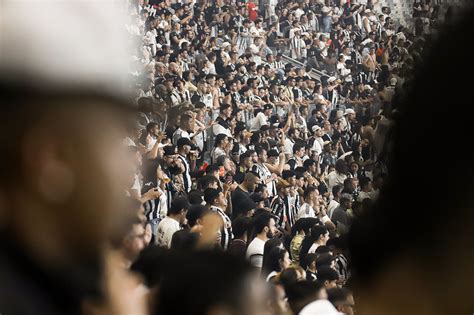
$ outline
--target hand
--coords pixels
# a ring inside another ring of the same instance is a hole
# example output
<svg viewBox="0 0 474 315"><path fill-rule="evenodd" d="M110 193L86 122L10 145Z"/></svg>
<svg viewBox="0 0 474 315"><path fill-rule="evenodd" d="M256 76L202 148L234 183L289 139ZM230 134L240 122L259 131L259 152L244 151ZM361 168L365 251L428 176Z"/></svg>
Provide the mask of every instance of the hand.
<svg viewBox="0 0 474 315"><path fill-rule="evenodd" d="M156 188L153 188L149 190L144 194L145 196L150 198L150 200L159 198L162 194L162 191Z"/></svg>

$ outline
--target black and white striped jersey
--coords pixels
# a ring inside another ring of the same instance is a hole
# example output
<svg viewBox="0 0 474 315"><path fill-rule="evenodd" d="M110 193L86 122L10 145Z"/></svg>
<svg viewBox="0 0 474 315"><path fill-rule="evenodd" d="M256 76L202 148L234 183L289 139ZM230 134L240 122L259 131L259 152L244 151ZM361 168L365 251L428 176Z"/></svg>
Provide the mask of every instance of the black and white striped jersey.
<svg viewBox="0 0 474 315"><path fill-rule="evenodd" d="M211 211L213 211L219 215L222 218L223 222L223 226L220 231L218 236L221 247L226 251L230 243L233 238L232 227L232 223L230 219L224 211L219 208L215 206L211 206Z"/></svg>

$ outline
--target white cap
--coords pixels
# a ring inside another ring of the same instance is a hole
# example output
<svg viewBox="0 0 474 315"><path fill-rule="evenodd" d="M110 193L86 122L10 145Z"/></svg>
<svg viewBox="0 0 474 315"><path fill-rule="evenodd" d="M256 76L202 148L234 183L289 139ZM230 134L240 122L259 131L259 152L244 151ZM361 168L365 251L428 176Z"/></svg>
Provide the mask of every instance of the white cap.
<svg viewBox="0 0 474 315"><path fill-rule="evenodd" d="M354 110L350 108L347 108L344 113L344 115L351 114L356 114Z"/></svg>
<svg viewBox="0 0 474 315"><path fill-rule="evenodd" d="M97 93L118 96L129 96L130 57L133 53L131 47L131 38L126 29L128 22L124 3L120 7L117 1L109 0L92 1L88 0L43 0L2 0L0 26L0 80L6 83L24 85L47 91L69 90L84 91L92 91Z"/></svg>
<svg viewBox="0 0 474 315"><path fill-rule="evenodd" d="M334 306L327 300L315 300L317 301L312 302L307 305L300 311L299 315L316 315L314 314L321 315L342 315L342 313L338 312Z"/></svg>
<svg viewBox="0 0 474 315"><path fill-rule="evenodd" d="M316 125L315 124L312 128L312 131L315 132L318 130L322 129L320 126Z"/></svg>
<svg viewBox="0 0 474 315"><path fill-rule="evenodd" d="M222 42L221 48L225 48L230 46L232 45L228 42L224 42L223 44Z"/></svg>
<svg viewBox="0 0 474 315"><path fill-rule="evenodd" d="M330 12L330 8L326 6L324 6L321 10L322 13L326 13Z"/></svg>
<svg viewBox="0 0 474 315"><path fill-rule="evenodd" d="M336 81L336 77L332 76L328 78L327 82L330 83Z"/></svg>
<svg viewBox="0 0 474 315"><path fill-rule="evenodd" d="M397 84L397 79L394 77L393 76L390 80L390 85L392 86L396 86Z"/></svg>

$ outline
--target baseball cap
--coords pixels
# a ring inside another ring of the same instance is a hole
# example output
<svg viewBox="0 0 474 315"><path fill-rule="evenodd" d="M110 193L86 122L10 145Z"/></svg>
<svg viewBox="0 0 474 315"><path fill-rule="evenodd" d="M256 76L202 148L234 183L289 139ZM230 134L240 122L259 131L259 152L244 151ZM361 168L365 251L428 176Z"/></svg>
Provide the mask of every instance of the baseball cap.
<svg viewBox="0 0 474 315"><path fill-rule="evenodd" d="M316 125L315 124L312 128L312 131L315 132L318 130L322 129L320 126Z"/></svg>
<svg viewBox="0 0 474 315"><path fill-rule="evenodd" d="M181 147L187 145L191 146L192 148L194 145L190 139L188 138L183 137L181 138L177 141L177 147Z"/></svg>
<svg viewBox="0 0 474 315"><path fill-rule="evenodd" d="M273 109L273 106L270 104L265 104L264 107L265 112L266 110Z"/></svg>
<svg viewBox="0 0 474 315"><path fill-rule="evenodd" d="M272 149L268 151L267 154L268 157L278 157L279 155L278 151L274 149Z"/></svg>
<svg viewBox="0 0 474 315"><path fill-rule="evenodd" d="M176 147L172 145L170 146L165 146L163 149L164 152L164 156L170 156L175 155L177 154L176 149Z"/></svg>
<svg viewBox="0 0 474 315"><path fill-rule="evenodd" d="M349 108L347 108L344 113L344 115L352 114L356 114L356 113L353 109Z"/></svg>

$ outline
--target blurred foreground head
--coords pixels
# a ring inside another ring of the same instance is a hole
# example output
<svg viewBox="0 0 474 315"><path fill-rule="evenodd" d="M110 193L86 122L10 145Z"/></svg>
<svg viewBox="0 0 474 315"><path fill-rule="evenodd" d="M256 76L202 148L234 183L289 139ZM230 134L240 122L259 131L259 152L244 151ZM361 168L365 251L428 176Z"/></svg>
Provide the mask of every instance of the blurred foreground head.
<svg viewBox="0 0 474 315"><path fill-rule="evenodd" d="M217 314L240 315L255 315L264 314L268 293L266 285L254 272L247 262L220 251L200 251L189 253L176 253L169 258L166 274L162 275L152 314L167 315L171 314L190 315L213 315Z"/></svg>
<svg viewBox="0 0 474 315"><path fill-rule="evenodd" d="M474 276L474 173L473 127L474 105L472 94L474 64L472 60L472 51L462 46L463 33L474 31L474 14L470 10L457 24L444 32L428 50L423 63L418 66L414 80L400 105L400 114L395 126L389 179L376 204L367 215L354 224L350 236L352 260L359 290L354 291L362 296L358 309L362 314L453 314L472 313L474 306L472 295L472 280Z"/></svg>
<svg viewBox="0 0 474 315"><path fill-rule="evenodd" d="M64 285L67 290L59 290L64 296L70 290L79 296L98 270L100 254L115 227L121 224L121 197L130 175L123 158L121 142L127 125L127 57L131 56L127 34L124 27L126 23L124 12L110 1L20 1L2 1L2 17L0 21L0 181L0 235L4 248L0 253L0 303L21 294L22 287L51 286L48 277L35 278L36 274L53 274L58 286ZM12 282L20 292L7 289ZM12 310L12 314L28 313Z"/></svg>

